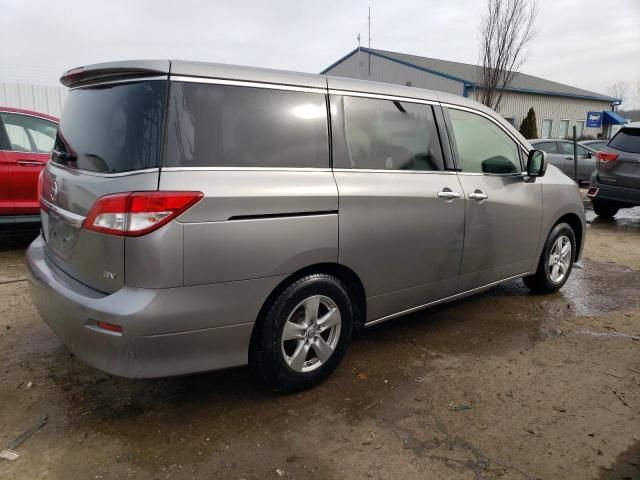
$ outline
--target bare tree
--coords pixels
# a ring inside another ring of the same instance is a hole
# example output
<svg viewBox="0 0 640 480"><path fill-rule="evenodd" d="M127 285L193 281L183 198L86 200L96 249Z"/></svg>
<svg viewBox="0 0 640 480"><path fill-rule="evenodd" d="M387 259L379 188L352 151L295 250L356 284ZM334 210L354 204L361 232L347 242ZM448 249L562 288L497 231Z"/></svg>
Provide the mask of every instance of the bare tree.
<svg viewBox="0 0 640 480"><path fill-rule="evenodd" d="M621 100L622 104L627 97L627 92L629 88L629 83L625 81L617 81L608 87L608 94L617 99Z"/></svg>
<svg viewBox="0 0 640 480"><path fill-rule="evenodd" d="M494 110L498 110L501 102L504 90L510 86L518 70L526 60L527 54L527 47L535 35L535 21L537 14L537 0L487 0L487 13L482 17L480 29L480 65L478 75L478 100Z"/></svg>

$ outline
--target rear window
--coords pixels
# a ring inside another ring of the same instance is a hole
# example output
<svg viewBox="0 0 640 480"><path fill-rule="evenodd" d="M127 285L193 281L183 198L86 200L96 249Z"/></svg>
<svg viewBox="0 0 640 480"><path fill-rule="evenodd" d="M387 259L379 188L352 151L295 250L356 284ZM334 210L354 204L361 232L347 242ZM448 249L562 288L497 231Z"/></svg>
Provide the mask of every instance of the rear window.
<svg viewBox="0 0 640 480"><path fill-rule="evenodd" d="M329 168L327 109L325 94L249 87L183 82L172 82L170 95L165 165L169 167L260 167L279 168L286 167Z"/></svg>
<svg viewBox="0 0 640 480"><path fill-rule="evenodd" d="M160 151L167 85L165 81L140 81L81 88L71 90L66 101L51 161L74 168L103 173L115 173L159 167Z"/></svg>
<svg viewBox="0 0 640 480"><path fill-rule="evenodd" d="M625 152L636 153L640 153L640 129L636 128L622 128L609 142L608 146Z"/></svg>

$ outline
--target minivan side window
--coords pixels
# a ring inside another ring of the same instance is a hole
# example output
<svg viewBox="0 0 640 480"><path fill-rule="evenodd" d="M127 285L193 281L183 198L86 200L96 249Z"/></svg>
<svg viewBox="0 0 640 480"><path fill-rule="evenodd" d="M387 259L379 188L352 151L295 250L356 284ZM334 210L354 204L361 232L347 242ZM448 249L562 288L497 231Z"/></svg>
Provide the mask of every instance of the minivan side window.
<svg viewBox="0 0 640 480"><path fill-rule="evenodd" d="M9 150L25 152L42 153L49 153L52 149L56 134L57 126L54 122L32 116L12 113L0 113L0 118L3 123L10 143Z"/></svg>
<svg viewBox="0 0 640 480"><path fill-rule="evenodd" d="M218 167L239 168L256 167L279 168L329 168L328 125L326 99L325 94L252 87L183 82L171 82L165 161L165 167Z"/></svg>
<svg viewBox="0 0 640 480"><path fill-rule="evenodd" d="M334 133L334 142L340 137L334 150L334 167L341 168L391 170L435 171L444 170L442 153L432 106L402 101L345 96L344 97L332 96L332 129ZM340 148L340 143L345 143L344 148Z"/></svg>
<svg viewBox="0 0 640 480"><path fill-rule="evenodd" d="M460 110L449 108L449 114L453 131L454 143L457 148L457 158L463 172L495 174L513 174L522 172L519 149L515 141L510 138L502 129L489 120L480 115Z"/></svg>

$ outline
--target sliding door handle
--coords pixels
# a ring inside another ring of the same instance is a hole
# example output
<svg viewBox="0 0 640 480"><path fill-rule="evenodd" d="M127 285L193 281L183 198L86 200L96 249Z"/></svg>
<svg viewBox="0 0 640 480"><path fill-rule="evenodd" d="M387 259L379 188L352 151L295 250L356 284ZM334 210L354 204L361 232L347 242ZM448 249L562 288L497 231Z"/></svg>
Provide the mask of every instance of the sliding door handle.
<svg viewBox="0 0 640 480"><path fill-rule="evenodd" d="M488 198L488 194L483 193L480 191L476 191L474 192L468 194L470 195L468 195L470 199L479 200L485 200Z"/></svg>
<svg viewBox="0 0 640 480"><path fill-rule="evenodd" d="M439 198L448 199L460 198L461 197L460 193L451 191L450 189L444 189L436 194Z"/></svg>

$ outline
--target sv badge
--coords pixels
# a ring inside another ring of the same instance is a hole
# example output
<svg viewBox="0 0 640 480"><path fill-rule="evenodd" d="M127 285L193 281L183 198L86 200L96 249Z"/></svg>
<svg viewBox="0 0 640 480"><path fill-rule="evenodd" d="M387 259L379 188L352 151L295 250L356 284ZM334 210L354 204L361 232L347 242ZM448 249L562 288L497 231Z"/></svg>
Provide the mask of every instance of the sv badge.
<svg viewBox="0 0 640 480"><path fill-rule="evenodd" d="M110 280L114 280L116 278L117 274L112 272L107 271L103 271L103 277Z"/></svg>

